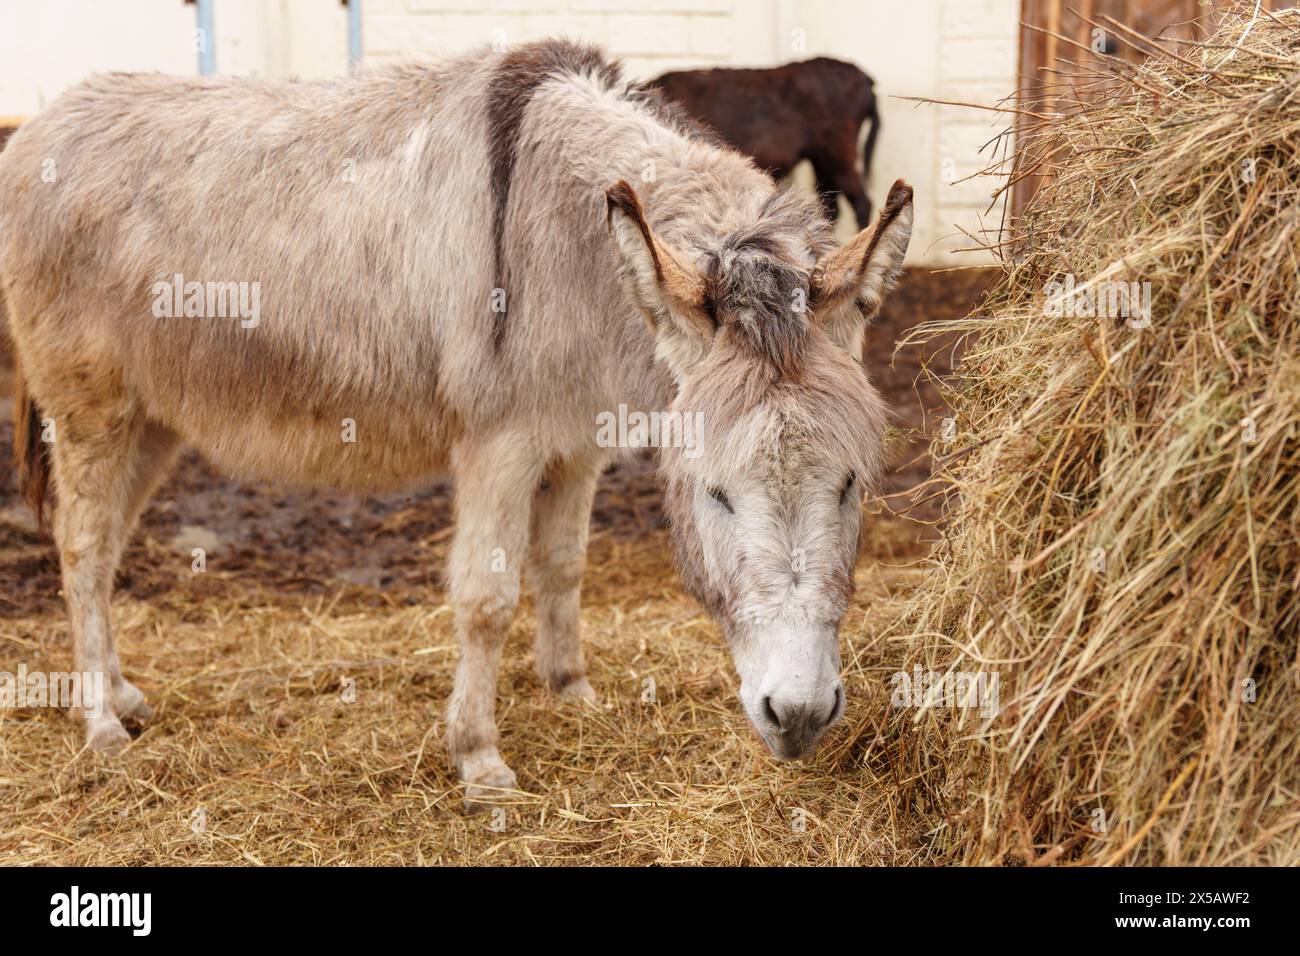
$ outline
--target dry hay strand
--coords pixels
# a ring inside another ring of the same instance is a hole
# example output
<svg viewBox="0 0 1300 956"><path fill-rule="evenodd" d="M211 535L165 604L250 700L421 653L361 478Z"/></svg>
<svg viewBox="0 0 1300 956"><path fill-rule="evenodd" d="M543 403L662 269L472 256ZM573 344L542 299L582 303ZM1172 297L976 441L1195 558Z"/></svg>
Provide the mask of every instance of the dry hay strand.
<svg viewBox="0 0 1300 956"><path fill-rule="evenodd" d="M1052 176L1001 239L1004 275L976 315L922 329L918 341L943 333L975 335L947 395L958 428L935 479L950 491L949 525L929 573L888 633L908 671L996 673L1000 682L1000 713L991 717L942 701L895 713L885 740L911 756L917 804L931 816L933 859L952 863L1300 864L1300 672L1297 665L1300 491L1300 11L1254 15L1250 4L1231 13L1207 42L1162 47L1116 29L1121 42L1143 42L1153 55L1138 68L1109 58L1066 79L1046 104L1028 104L1016 167L992 169L1011 178L1036 169ZM1048 287L1069 275L1095 290L1107 282L1150 282L1151 325L1141 318L1050 314Z"/></svg>

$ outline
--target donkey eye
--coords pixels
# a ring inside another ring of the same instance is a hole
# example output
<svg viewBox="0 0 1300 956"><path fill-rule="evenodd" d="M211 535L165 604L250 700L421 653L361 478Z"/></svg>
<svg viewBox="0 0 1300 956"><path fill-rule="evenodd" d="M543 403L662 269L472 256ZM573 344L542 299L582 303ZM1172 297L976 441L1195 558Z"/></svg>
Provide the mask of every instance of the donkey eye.
<svg viewBox="0 0 1300 956"><path fill-rule="evenodd" d="M730 514L734 514L734 509L729 499L721 489L717 488L710 488L708 494L716 501Z"/></svg>
<svg viewBox="0 0 1300 956"><path fill-rule="evenodd" d="M702 304L702 306L708 318L715 329L719 326L716 307L715 303L711 295L706 295Z"/></svg>
<svg viewBox="0 0 1300 956"><path fill-rule="evenodd" d="M856 480L856 472L850 471L847 476L841 490L840 499L841 505L845 502Z"/></svg>

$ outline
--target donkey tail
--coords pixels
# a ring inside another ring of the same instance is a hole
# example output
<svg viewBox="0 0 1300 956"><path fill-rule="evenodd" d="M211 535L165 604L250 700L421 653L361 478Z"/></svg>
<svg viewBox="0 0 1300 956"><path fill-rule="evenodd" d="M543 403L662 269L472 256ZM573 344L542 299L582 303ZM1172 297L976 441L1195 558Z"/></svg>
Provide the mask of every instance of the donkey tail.
<svg viewBox="0 0 1300 956"><path fill-rule="evenodd" d="M19 490L31 506L41 530L45 528L45 505L49 483L49 463L42 438L40 414L34 400L28 392L20 367L15 361L14 382L14 425L13 444Z"/></svg>

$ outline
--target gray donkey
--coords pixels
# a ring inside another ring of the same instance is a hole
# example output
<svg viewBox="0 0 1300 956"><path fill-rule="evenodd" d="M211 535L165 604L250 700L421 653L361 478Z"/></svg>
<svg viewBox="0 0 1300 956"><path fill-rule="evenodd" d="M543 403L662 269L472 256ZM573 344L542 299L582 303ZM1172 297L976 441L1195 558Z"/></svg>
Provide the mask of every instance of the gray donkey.
<svg viewBox="0 0 1300 956"><path fill-rule="evenodd" d="M236 476L370 491L412 485L449 470L457 484L449 579L460 657L447 714L447 741L471 810L517 782L499 753L494 700L499 660L526 573L537 593L536 670L556 693L592 699L579 640L579 594L594 487L604 465L627 450L601 438L602 415L694 416L703 426L696 442L658 441L678 562L687 586L717 619L732 649L748 719L779 759L803 757L844 710L837 631L852 591L863 495L879 475L887 411L859 361L865 326L898 276L911 231L911 190L899 181L874 227L835 249L819 204L778 188L743 156L720 146L590 47L552 40L428 65L384 65L345 79L309 83L113 74L89 78L20 129L0 158L0 268L19 368L15 441L21 483L39 514L53 476L53 522L78 671L106 674L104 697L80 709L89 747L112 753L130 741L120 719L148 716L142 693L123 676L110 627L110 593L119 556L139 513L184 444Z"/></svg>

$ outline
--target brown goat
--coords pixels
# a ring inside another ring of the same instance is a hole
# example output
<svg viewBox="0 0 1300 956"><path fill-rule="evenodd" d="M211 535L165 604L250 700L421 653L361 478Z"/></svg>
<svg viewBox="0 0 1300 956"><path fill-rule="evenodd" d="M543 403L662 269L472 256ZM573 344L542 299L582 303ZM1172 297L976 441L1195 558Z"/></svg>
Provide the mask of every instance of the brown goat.
<svg viewBox="0 0 1300 956"><path fill-rule="evenodd" d="M828 218L834 221L838 214L838 196L843 194L856 214L859 227L866 227L872 210L865 188L880 127L872 78L852 64L823 57L767 69L723 68L670 72L650 83L736 149L752 157L759 166L778 178L787 175L802 159L811 162ZM871 125L861 152L862 172L857 172L859 133L868 121Z"/></svg>

